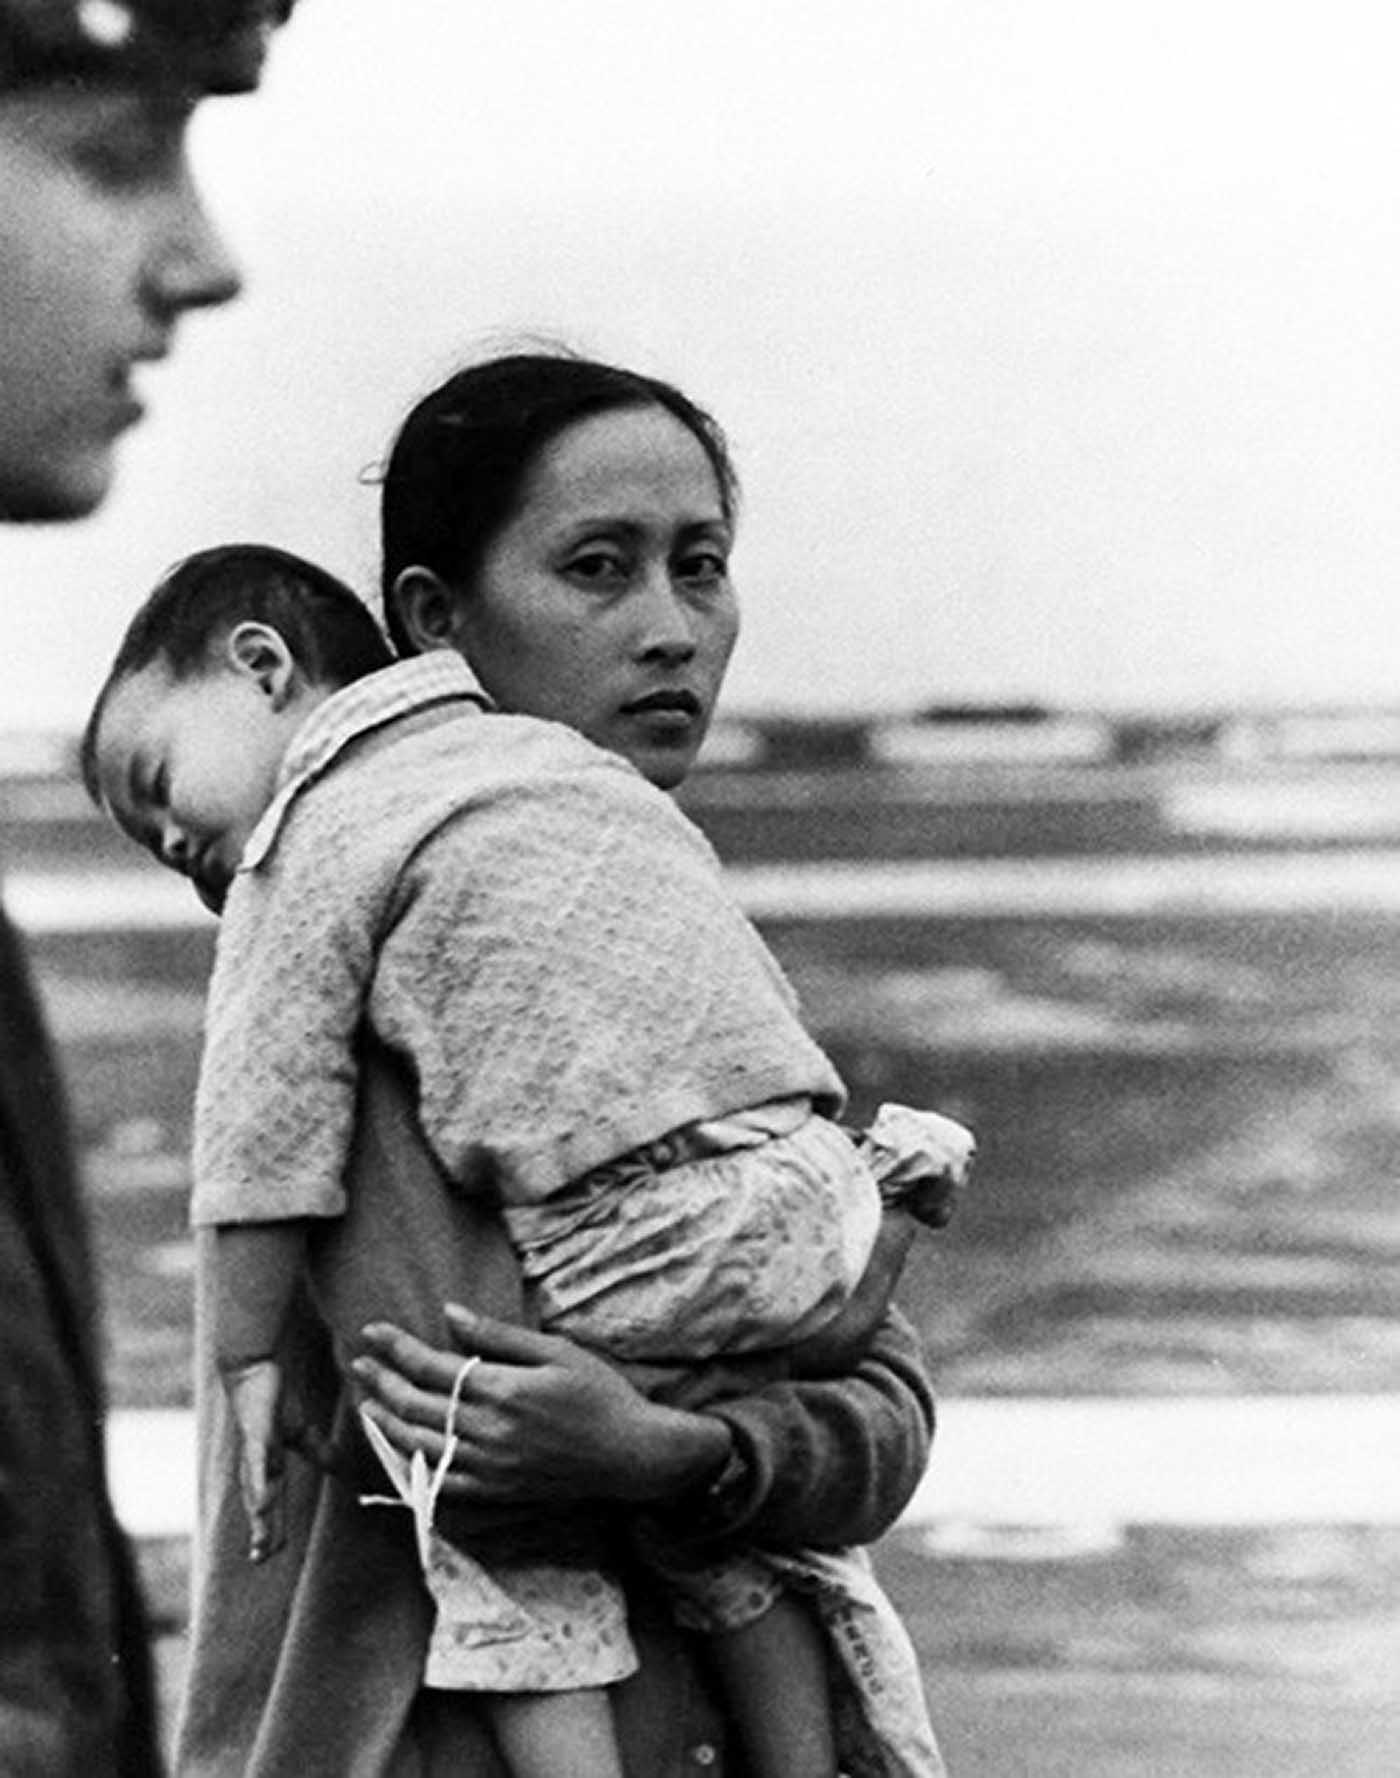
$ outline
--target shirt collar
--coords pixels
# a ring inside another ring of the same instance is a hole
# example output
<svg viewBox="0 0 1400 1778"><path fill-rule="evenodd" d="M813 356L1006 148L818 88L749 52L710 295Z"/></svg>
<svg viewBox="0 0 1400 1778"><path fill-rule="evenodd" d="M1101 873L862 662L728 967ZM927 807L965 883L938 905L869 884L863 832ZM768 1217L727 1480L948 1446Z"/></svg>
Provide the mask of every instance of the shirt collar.
<svg viewBox="0 0 1400 1778"><path fill-rule="evenodd" d="M276 794L249 837L238 867L240 872L257 869L273 849L291 805L306 787L325 774L349 745L366 734L439 704L458 703L484 710L492 709L491 701L461 656L445 648L402 661L351 682L320 703L296 732L282 762Z"/></svg>

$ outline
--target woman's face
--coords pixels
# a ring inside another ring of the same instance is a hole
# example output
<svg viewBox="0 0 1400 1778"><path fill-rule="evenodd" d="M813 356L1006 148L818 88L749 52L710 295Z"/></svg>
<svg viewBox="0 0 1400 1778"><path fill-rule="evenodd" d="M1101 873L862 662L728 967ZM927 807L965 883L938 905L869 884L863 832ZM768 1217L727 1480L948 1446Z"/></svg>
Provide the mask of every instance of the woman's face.
<svg viewBox="0 0 1400 1778"><path fill-rule="evenodd" d="M576 423L550 442L526 478L519 510L490 547L473 587L453 597L453 640L497 704L509 711L558 720L629 760L652 782L669 790L686 776L705 735L737 635L738 615L728 567L732 538L715 474L702 444L665 409L648 407L608 412Z"/></svg>

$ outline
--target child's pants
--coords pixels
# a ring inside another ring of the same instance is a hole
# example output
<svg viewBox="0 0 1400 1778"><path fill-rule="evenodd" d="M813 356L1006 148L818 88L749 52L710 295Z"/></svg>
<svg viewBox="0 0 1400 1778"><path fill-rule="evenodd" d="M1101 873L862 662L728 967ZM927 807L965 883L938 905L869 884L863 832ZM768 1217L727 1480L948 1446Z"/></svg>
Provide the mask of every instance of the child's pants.
<svg viewBox="0 0 1400 1778"><path fill-rule="evenodd" d="M539 1204L504 1206L505 1223L542 1325L614 1360L686 1365L722 1356L781 1351L824 1326L846 1305L869 1260L881 1220L881 1193L869 1166L840 1126L810 1113L788 1133L715 1152L685 1151L685 1131L595 1171ZM669 1151L658 1169L656 1150ZM680 1142L682 1158L669 1158Z"/></svg>
<svg viewBox="0 0 1400 1778"><path fill-rule="evenodd" d="M598 1569L534 1561L499 1565L494 1574L434 1532L424 1574L438 1608L425 1669L425 1685L436 1689L521 1693L579 1690L613 1683L636 1671L637 1659L627 1628L625 1602L618 1586Z"/></svg>
<svg viewBox="0 0 1400 1778"><path fill-rule="evenodd" d="M410 1468L366 1416L363 1422L403 1501L413 1507L423 1570L438 1609L425 1670L425 1685L438 1689L522 1693L567 1691L615 1683L637 1669L621 1594L611 1580L585 1567L527 1561L498 1563L492 1572L441 1537L431 1526L436 1490L420 1455ZM807 1600L826 1643L839 1754L846 1778L947 1778L924 1702L917 1660L907 1633L879 1585L863 1549L832 1552L754 1553L702 1568L685 1568L667 1558L656 1562L676 1601L679 1620L704 1633L740 1628L762 1616L785 1589Z"/></svg>
<svg viewBox="0 0 1400 1778"><path fill-rule="evenodd" d="M880 1213L877 1187L849 1140L831 1121L808 1115L790 1134L655 1169L650 1150L591 1176L540 1206L505 1211L507 1224L533 1290L542 1325L613 1357L681 1361L757 1346L779 1347L840 1311L866 1262ZM419 1518L420 1557L437 1609L426 1683L442 1688L494 1691L560 1690L611 1683L635 1669L623 1597L595 1567L490 1550L481 1559L450 1544L432 1529L430 1500ZM369 1432L402 1500L414 1505L408 1467Z"/></svg>

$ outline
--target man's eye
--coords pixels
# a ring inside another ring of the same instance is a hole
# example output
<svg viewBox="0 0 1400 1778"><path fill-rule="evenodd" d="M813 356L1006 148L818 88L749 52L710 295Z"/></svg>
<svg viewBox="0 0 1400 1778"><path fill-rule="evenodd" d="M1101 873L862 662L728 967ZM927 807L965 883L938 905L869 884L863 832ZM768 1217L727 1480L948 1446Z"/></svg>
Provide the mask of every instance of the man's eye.
<svg viewBox="0 0 1400 1778"><path fill-rule="evenodd" d="M164 181L175 166L176 152L166 133L149 124L129 123L104 131L78 143L73 149L73 160L79 172L97 188L114 191L135 190Z"/></svg>

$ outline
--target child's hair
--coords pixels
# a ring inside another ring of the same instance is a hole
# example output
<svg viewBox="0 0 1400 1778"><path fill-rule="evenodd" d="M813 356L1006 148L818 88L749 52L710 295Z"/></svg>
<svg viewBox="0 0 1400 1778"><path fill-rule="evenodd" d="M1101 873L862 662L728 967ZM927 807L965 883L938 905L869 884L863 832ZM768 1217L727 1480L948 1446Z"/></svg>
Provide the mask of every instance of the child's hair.
<svg viewBox="0 0 1400 1778"><path fill-rule="evenodd" d="M400 653L414 653L414 643L399 620L392 589L407 567L424 566L455 587L470 587L490 546L518 510L525 481L543 451L566 429L586 419L611 411L660 408L678 420L701 445L714 472L725 517L732 520L738 499L738 484L725 435L716 421L674 386L643 374L556 350L511 353L464 367L416 404L396 435L383 475L381 518L383 604L390 636Z"/></svg>
<svg viewBox="0 0 1400 1778"><path fill-rule="evenodd" d="M157 661L178 680L202 669L220 643L240 622L262 622L278 631L304 675L313 682L336 689L392 663L394 657L381 628L363 600L329 572L289 552L268 545L234 544L198 551L175 564L160 581L130 623L90 715L79 748L83 783L94 802L101 802L97 757L98 732L107 702L118 685Z"/></svg>

